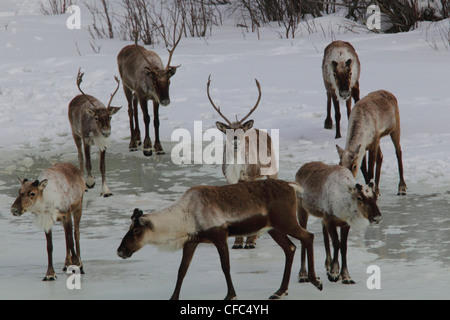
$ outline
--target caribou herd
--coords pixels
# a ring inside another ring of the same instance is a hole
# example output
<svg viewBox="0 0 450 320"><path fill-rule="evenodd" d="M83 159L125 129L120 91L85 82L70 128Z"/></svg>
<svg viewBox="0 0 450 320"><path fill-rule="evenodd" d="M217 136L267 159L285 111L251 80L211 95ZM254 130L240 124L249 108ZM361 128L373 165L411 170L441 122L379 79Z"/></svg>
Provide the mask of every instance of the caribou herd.
<svg viewBox="0 0 450 320"><path fill-rule="evenodd" d="M336 139L341 137L339 103L345 103L347 108L348 126L345 148L337 147L339 165L314 162L303 164L290 183L279 179L271 137L265 132L254 128L254 120L247 120L258 107L262 94L260 82L255 80L259 95L256 103L245 117L232 123L214 103L210 93L211 77L206 84L207 96L213 108L226 123L216 122L217 128L231 138L232 143L225 146L222 170L226 183L222 186L193 186L169 207L147 214L136 207L131 217L131 224L117 250L117 256L126 259L147 244L173 249L182 249L182 259L172 299L179 299L181 286L198 243L212 243L217 248L227 286L226 299L237 299L231 276L227 238L236 237L234 248L255 248L258 236L266 231L285 252L285 266L281 286L269 299L278 299L287 294L291 270L296 247L291 238L301 241L301 267L298 277L298 282L310 282L321 291L323 286L314 269L313 234L307 230L308 216L312 215L321 219L326 252L326 270L329 281L353 284L347 265L347 237L352 226L381 222L381 214L376 202L380 192L380 175L383 156L380 147L380 138L390 134L396 151L400 180L398 188L398 195L406 195L406 186L403 176L402 153L400 143L400 119L397 98L385 89L373 92L360 99L359 81L361 66L356 50L349 42L334 41L325 48L322 69L327 98L326 129L332 129L331 102L334 104ZM34 214L38 226L44 230L47 239L48 267L44 280L56 280L52 259L52 225L61 220L65 229L66 255L64 270L73 265L85 270L81 261L79 224L81 219L85 189L94 187L95 180L91 172L90 147L97 146L100 152L100 170L102 178L102 197L110 197L112 193L106 183L105 158L111 132L111 117L121 109L111 105L121 83L127 100L130 125L130 151L137 151L142 143L138 120L138 104L142 110L145 126L143 152L145 156L164 154L159 135L159 105L167 106L170 102L169 92L170 80L180 66L170 66L173 54L181 38L181 32L169 51L169 58L165 67L157 53L135 43L124 47L118 55L117 60L121 81L116 77L117 86L107 106L81 89L84 74L79 71L75 81L80 94L68 104L68 117L78 154L79 167L66 163L59 163L47 169L35 180L19 179L21 185L18 196L11 208L12 215L19 216L28 211ZM148 99L153 101L155 144L150 141ZM263 163L258 157L261 150L270 157L269 163ZM364 178L364 184L358 183L355 179L360 169ZM257 137L260 142L256 144L249 143L250 137ZM334 250L332 257L329 242L330 236ZM341 230L340 240L337 231L338 226ZM245 246L242 237L248 237ZM88 175L84 179L84 166Z"/></svg>

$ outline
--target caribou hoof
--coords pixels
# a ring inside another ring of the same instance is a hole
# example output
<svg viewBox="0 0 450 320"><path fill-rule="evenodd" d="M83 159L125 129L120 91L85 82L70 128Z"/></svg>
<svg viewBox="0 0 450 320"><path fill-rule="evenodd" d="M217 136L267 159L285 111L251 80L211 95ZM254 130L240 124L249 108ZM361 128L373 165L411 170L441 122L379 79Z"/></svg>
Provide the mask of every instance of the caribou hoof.
<svg viewBox="0 0 450 320"><path fill-rule="evenodd" d="M234 244L232 247L232 249L243 249L243 245L241 244Z"/></svg>
<svg viewBox="0 0 450 320"><path fill-rule="evenodd" d="M152 156L153 152L152 149L144 149L143 153L144 155L144 156L148 157Z"/></svg>
<svg viewBox="0 0 450 320"><path fill-rule="evenodd" d="M256 244L246 244L244 247L244 249L255 249L256 248Z"/></svg>
<svg viewBox="0 0 450 320"><path fill-rule="evenodd" d="M46 275L43 279L42 281L53 281L57 279L57 278L56 274L52 274L54 275Z"/></svg>
<svg viewBox="0 0 450 320"><path fill-rule="evenodd" d="M354 282L350 277L348 277L342 280L342 284L355 284L355 280Z"/></svg>
<svg viewBox="0 0 450 320"><path fill-rule="evenodd" d="M327 273L328 278L330 282L338 282L340 279L340 275L338 274Z"/></svg>
<svg viewBox="0 0 450 320"><path fill-rule="evenodd" d="M129 145L129 151L132 152L138 151L139 147L142 143L141 141L134 141L136 142L131 141Z"/></svg>
<svg viewBox="0 0 450 320"><path fill-rule="evenodd" d="M305 283L310 282L308 276L305 274L299 274L298 278L298 282L301 283Z"/></svg>
<svg viewBox="0 0 450 320"><path fill-rule="evenodd" d="M323 289L323 285L322 282L319 277L317 277L314 282L312 282L315 287L320 291L324 290Z"/></svg>
<svg viewBox="0 0 450 320"><path fill-rule="evenodd" d="M332 129L332 120L330 119L326 119L324 124L324 128L327 129Z"/></svg>
<svg viewBox="0 0 450 320"><path fill-rule="evenodd" d="M165 153L160 143L158 141L154 146L154 150L156 155L164 155Z"/></svg>
<svg viewBox="0 0 450 320"><path fill-rule="evenodd" d="M107 192L109 193L101 193L100 197L101 196L105 198L109 197L113 195L111 192Z"/></svg>
<svg viewBox="0 0 450 320"><path fill-rule="evenodd" d="M90 186L87 182L86 185L86 186L89 190L90 189L94 188L95 184L95 182L91 185Z"/></svg>
<svg viewBox="0 0 450 320"><path fill-rule="evenodd" d="M283 292L285 293L275 293L269 297L269 300L280 300L282 296L286 296L288 295L288 291Z"/></svg>

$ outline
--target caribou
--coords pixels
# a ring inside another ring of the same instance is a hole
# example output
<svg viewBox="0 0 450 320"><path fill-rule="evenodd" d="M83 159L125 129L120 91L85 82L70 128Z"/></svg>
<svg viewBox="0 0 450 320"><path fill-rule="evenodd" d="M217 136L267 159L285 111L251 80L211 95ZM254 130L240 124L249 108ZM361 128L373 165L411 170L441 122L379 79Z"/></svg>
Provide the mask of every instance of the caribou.
<svg viewBox="0 0 450 320"><path fill-rule="evenodd" d="M355 104L350 117L345 149L343 149L337 145L336 146L340 159L340 165L344 166L351 170L355 178L360 167L367 184L374 178L375 163L376 163L375 182L375 189L378 194L380 193L379 188L380 175L383 158L380 146L380 139L385 136L390 135L395 148L400 179L398 187L398 195L405 195L407 187L403 175L402 151L400 143L400 117L397 99L392 93L384 90L378 90L368 95ZM368 153L368 161L366 161L366 150Z"/></svg>
<svg viewBox="0 0 450 320"><path fill-rule="evenodd" d="M260 83L255 79L259 95L255 105L246 116L239 120L236 116L236 121L232 122L225 117L220 108L216 106L211 97L210 90L211 77L209 75L207 86L207 95L210 102L215 111L226 121L226 123L216 122L216 127L227 136L227 142L224 148L222 170L228 184L233 184L245 181L253 181L265 178L277 179L278 172L275 152L270 135L266 132L253 128L254 120L250 120L246 121L259 105L262 93ZM244 240L241 236L236 238L232 248L237 249L245 248L252 249L256 247L257 236L252 236L247 238L244 247ZM266 162L263 157L268 158Z"/></svg>
<svg viewBox="0 0 450 320"><path fill-rule="evenodd" d="M116 76L117 87L111 96L110 100L107 107L97 99L95 97L85 94L81 88L84 74L79 69L77 77L77 86L81 94L75 97L69 104L68 110L68 115L73 137L77 148L79 164L81 172L84 172L83 163L85 157L87 174L86 185L89 188L93 188L95 184L95 179L91 173L92 167L90 154L91 146L95 145L99 148L100 154L100 168L102 179L102 189L101 196L109 198L112 194L106 182L106 167L105 162L107 146L110 144L109 139L111 132L111 118L122 108L111 106L113 99L119 88L120 82ZM84 149L84 159L83 153L82 149Z"/></svg>
<svg viewBox="0 0 450 320"><path fill-rule="evenodd" d="M59 163L45 170L39 175L38 180L30 181L27 179L19 179L21 185L18 196L11 207L11 213L15 216L20 216L28 211L34 214L37 226L45 232L47 244L48 266L46 274L43 281L47 281L56 280L57 277L53 267L53 262L52 255L53 251L52 234L52 227L56 221L62 221L65 233L66 247L66 257L63 271L66 271L69 266L75 265L80 267L81 273L84 273L80 252L80 235L79 226L82 214L82 207L83 197L85 190L85 183L82 172L75 166L69 163ZM73 216L74 232L72 228L72 218Z"/></svg>
<svg viewBox="0 0 450 320"><path fill-rule="evenodd" d="M331 106L331 101L333 101L336 125L336 139L341 138L340 127L340 121L341 117L340 108L340 100L346 102L347 112L347 117L349 117L351 112L351 98L353 97L355 104L359 99L360 92L359 88L360 66L359 58L354 48L350 43L341 41L334 41L325 48L322 66L323 79L327 94L327 115L324 126L327 129L332 129Z"/></svg>
<svg viewBox="0 0 450 320"><path fill-rule="evenodd" d="M145 135L143 149L144 156L151 156L154 150L157 155L165 153L160 143L159 130L160 123L159 116L159 105L168 106L170 102L169 90L171 77L174 76L180 65L176 66L170 66L172 57L175 50L181 39L183 27L178 38L169 50L169 58L165 68L158 54L139 45L137 35L134 45L129 45L123 48L118 55L117 59L119 71L123 84L123 88L128 104L128 110L131 138L129 146L129 151L136 151L141 143L141 136L139 127L138 110L138 103L140 104L144 119L145 127ZM155 136L155 144L153 149L149 131L150 118L148 110L148 100L153 100L153 109Z"/></svg>
<svg viewBox="0 0 450 320"><path fill-rule="evenodd" d="M373 188L373 183L363 186L357 183L351 173L347 168L337 165L329 165L319 162L311 162L302 166L296 174L295 181L303 186L304 192L298 195L298 203L297 214L300 225L306 229L309 214L322 219L322 226L326 255L325 265L327 272L328 279L333 282L341 280L343 284L355 284L349 274L347 264L347 240L350 227L361 229L367 225L367 221L373 224L378 224L381 220L381 214L377 205L377 196ZM305 250L302 246L301 261L301 267L298 278L299 282L307 282L308 280L305 263ZM331 236L334 252L333 259L330 255L329 236ZM339 273L338 251L341 251L342 268ZM341 235L340 241L336 227L340 227Z"/></svg>
<svg viewBox="0 0 450 320"><path fill-rule="evenodd" d="M221 186L196 186L189 189L183 194L179 200L167 208L150 214L144 214L140 209L135 209L131 218L132 222L117 251L118 256L124 259L128 258L147 244L152 244L162 248L177 250L183 248L183 256L178 272L177 282L171 299L178 300L180 294L181 286L195 251L199 243L213 243L217 248L228 289L225 299L237 299L230 273L230 261L227 240L228 236L241 236L257 234L267 231L275 241L284 251L286 260L281 286L270 298L278 299L287 294L292 264L296 247L291 241L288 236L298 239L306 249L308 260L308 278L317 289L322 290L322 281L315 276L314 266L313 243L314 235L303 228L297 223L296 210L297 201L296 193L304 191L300 185L279 180L268 179Z"/></svg>

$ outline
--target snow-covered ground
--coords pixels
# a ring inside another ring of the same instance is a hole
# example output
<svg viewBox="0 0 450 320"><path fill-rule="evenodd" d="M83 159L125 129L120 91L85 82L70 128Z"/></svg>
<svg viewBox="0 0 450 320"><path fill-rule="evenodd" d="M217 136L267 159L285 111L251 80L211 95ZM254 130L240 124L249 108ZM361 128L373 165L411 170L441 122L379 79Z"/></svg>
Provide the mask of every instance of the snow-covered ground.
<svg viewBox="0 0 450 320"><path fill-rule="evenodd" d="M212 36L205 39L182 39L171 63L182 65L172 79L170 107L160 109L161 135L166 156L147 158L140 152L128 153L129 130L126 98L120 89L113 104L124 107L112 119L114 143L107 155L107 177L114 196L106 199L100 198L100 183L86 194L81 230L81 250L86 272L82 277L81 290L68 290L62 269L64 258L64 234L59 223L54 228L54 262L59 280L49 283L40 281L45 273L47 260L44 234L35 227L29 213L20 218L12 217L9 209L17 194L19 177L36 178L43 169L58 161L78 162L67 116L67 104L77 93L75 78L79 67L85 72L83 89L106 103L115 87L114 75L118 75L116 57L121 48L129 43L117 40L95 40L102 48L96 55L90 45L92 40L86 29L92 19L88 12L82 11L82 30L67 30L66 23L67 16L41 16L38 1L3 0L0 6L0 252L0 299L168 299L174 289L181 252L160 252L149 245L128 260L118 258L115 252L129 225L131 212L136 206L148 212L168 205L194 184L225 184L219 165L173 165L169 152L176 142L170 142L173 129L183 128L193 132L195 121L202 121L203 130L214 127L215 121L221 120L209 103L206 94L207 75L212 74L211 94L228 117L245 115L257 100L256 77L261 84L263 96L260 105L252 116L258 128L280 129L280 179L293 180L296 171L304 163L316 160L332 163L339 162L335 145L345 146L345 139L334 140L334 130L323 130L326 99L321 72L322 50L334 39L350 41L358 52L362 67L360 82L362 96L379 89L389 90L398 98L401 116L403 160L409 195L397 198L398 171L394 150L389 138L382 139L383 161L379 207L384 217L380 226L370 227L363 233L350 233L348 259L350 273L357 284L350 286L328 282L323 266L324 256L320 221L311 217L309 227L315 234L316 271L325 284L321 293L311 285L295 283L299 266L299 250L293 268L288 299L450 299L450 285L445 276L450 270L450 217L448 213L450 198L450 135L447 124L450 118L450 52L439 36L438 30L449 27L449 19L436 24L422 23L417 30L400 34L373 34L361 27L352 32L341 26L349 22L337 15L314 19L315 32L310 33L304 25L295 39L281 39L275 28L261 28L259 41L256 34L243 32L234 26L233 19L214 29ZM255 250L230 250L232 276L239 299L265 299L279 287L284 263L283 251L266 235L261 237ZM215 247L204 245L197 250L182 288L181 299L220 299L225 296L226 286ZM369 290L365 284L369 276L366 269L372 265L380 266L381 289ZM98 153L94 152L94 172L99 182ZM165 62L168 55L164 48L154 47ZM346 136L347 118L342 116L342 137ZM429 43L437 44L439 50L435 51Z"/></svg>

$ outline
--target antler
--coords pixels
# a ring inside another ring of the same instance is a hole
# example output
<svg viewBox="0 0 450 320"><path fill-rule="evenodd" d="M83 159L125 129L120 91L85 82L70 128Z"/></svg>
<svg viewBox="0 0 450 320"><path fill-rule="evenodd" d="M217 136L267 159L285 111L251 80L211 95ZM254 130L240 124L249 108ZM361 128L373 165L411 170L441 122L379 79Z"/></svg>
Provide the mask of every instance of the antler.
<svg viewBox="0 0 450 320"><path fill-rule="evenodd" d="M135 34L135 46L137 50L141 55L147 63L149 65L146 67L151 68L152 66L152 64L148 59L144 53L141 48L138 44L138 37L139 33L137 31Z"/></svg>
<svg viewBox="0 0 450 320"><path fill-rule="evenodd" d="M77 76L77 86L79 90L83 95L89 102L94 108L95 110L96 106L95 105L89 97L89 96L84 93L80 86L83 79L84 73L81 73L81 69L80 67Z"/></svg>
<svg viewBox="0 0 450 320"><path fill-rule="evenodd" d="M174 43L172 47L172 49L167 49L169 53L169 56L166 68L166 70L169 70L173 54L181 39L184 29L185 29L184 18L182 20L182 26L179 35L178 39L175 42L176 28L176 24L174 24L174 36L173 34L174 39ZM180 65L172 67L172 68L176 68L180 67Z"/></svg>
<svg viewBox="0 0 450 320"><path fill-rule="evenodd" d="M114 76L115 79L117 83L117 87L113 94L111 96L110 100L108 104L108 109L111 105L112 101L120 86L120 81L117 76Z"/></svg>
<svg viewBox="0 0 450 320"><path fill-rule="evenodd" d="M207 93L209 100L213 107L226 122L230 125L231 125L231 122L221 113L220 108L217 108L212 100L211 96L210 95L210 90L209 92L210 85L211 79L210 81L211 75L209 75L207 86Z"/></svg>
<svg viewBox="0 0 450 320"><path fill-rule="evenodd" d="M257 88L258 88L259 94L258 100L257 101L255 105L251 110L244 118L239 121L241 123L245 120L255 111L259 104L261 99L262 94L261 89L261 88L260 84L257 79L255 79Z"/></svg>

